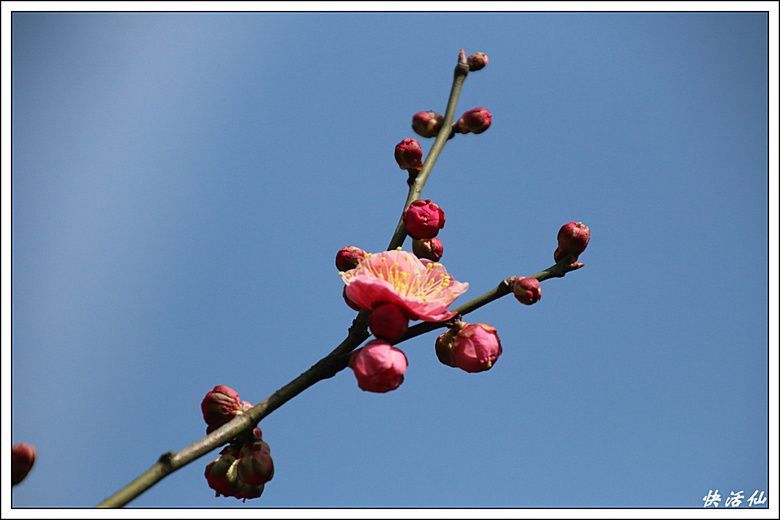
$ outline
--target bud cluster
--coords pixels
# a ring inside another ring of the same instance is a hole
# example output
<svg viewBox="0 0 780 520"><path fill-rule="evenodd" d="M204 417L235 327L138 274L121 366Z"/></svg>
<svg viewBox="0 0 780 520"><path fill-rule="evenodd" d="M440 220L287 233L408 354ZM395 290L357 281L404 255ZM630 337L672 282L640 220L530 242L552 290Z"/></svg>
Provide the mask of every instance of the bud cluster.
<svg viewBox="0 0 780 520"><path fill-rule="evenodd" d="M233 497L243 500L260 497L266 483L272 479L274 472L273 462L270 455L270 447L262 438L262 430L257 426L248 436L237 437L220 452L220 456L205 467L205 476L209 487L216 491L216 496ZM201 405L203 416L207 424L207 434L211 432L253 407L249 402L240 400L238 394L232 388L222 385L218 385L208 392Z"/></svg>
<svg viewBox="0 0 780 520"><path fill-rule="evenodd" d="M262 438L262 432L260 428L255 428L250 436L240 443L233 443L223 448L219 457L208 464L205 469L205 477L210 488L216 491L216 496L233 497L244 500L260 497L263 492L265 484L273 478L274 468L269 445Z"/></svg>

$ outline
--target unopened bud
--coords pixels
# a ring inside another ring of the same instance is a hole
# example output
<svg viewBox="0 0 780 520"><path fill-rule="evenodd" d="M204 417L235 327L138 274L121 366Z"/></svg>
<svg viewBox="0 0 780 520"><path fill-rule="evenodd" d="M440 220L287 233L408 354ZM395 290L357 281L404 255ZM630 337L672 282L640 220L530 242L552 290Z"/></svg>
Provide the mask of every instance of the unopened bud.
<svg viewBox="0 0 780 520"><path fill-rule="evenodd" d="M12 458L11 462L12 470L12 486L18 484L24 480L34 464L36 456L36 450L34 446L23 442L12 445Z"/></svg>
<svg viewBox="0 0 780 520"><path fill-rule="evenodd" d="M571 262L576 263L579 255L585 250L589 242L590 236L590 230L580 222L574 222L572 221L561 227L557 235L558 247L554 253L554 258L556 262L560 261L567 255L572 255Z"/></svg>
<svg viewBox="0 0 780 520"><path fill-rule="evenodd" d="M349 366L353 370L360 388L365 391L382 393L394 390L402 384L408 363L406 356L401 350L393 347L386 340L372 340L363 347L355 351L350 357Z"/></svg>
<svg viewBox="0 0 780 520"><path fill-rule="evenodd" d="M416 199L404 212L402 216L408 235L414 239L434 238L440 230L445 226L445 215L442 209L430 200L424 200Z"/></svg>
<svg viewBox="0 0 780 520"><path fill-rule="evenodd" d="M440 113L433 111L424 111L414 114L412 121L412 129L420 136L429 138L437 136L443 124L444 118Z"/></svg>
<svg viewBox="0 0 780 520"><path fill-rule="evenodd" d="M336 261L336 266L339 271L347 271L356 267L362 261L365 256L366 252L358 247L352 246L347 246L340 249L337 253L335 263Z"/></svg>
<svg viewBox="0 0 780 520"><path fill-rule="evenodd" d="M441 258L443 254L443 243L436 237L428 239L413 239L412 246L413 253L420 259L428 259L434 262L438 262Z"/></svg>
<svg viewBox="0 0 780 520"><path fill-rule="evenodd" d="M454 341L457 333L468 325L466 322L458 321L455 326L451 328L446 332L440 335L435 342L435 350L437 357L441 363L451 367L457 367L452 357L452 350L454 346Z"/></svg>
<svg viewBox="0 0 780 520"><path fill-rule="evenodd" d="M372 312L368 320L368 326L371 331L376 337L392 341L397 339L408 330L409 319L404 309L392 303L380 303Z"/></svg>
<svg viewBox="0 0 780 520"><path fill-rule="evenodd" d="M488 63L488 57L485 53L478 52L467 57L467 61L469 66L469 71L477 71L485 67Z"/></svg>
<svg viewBox="0 0 780 520"><path fill-rule="evenodd" d="M236 469L238 452L231 446L227 446L220 452L220 456L205 467L205 477L210 488L216 491L216 497L222 495L226 497L234 496L236 491Z"/></svg>
<svg viewBox="0 0 780 520"><path fill-rule="evenodd" d="M404 170L420 170L423 166L422 158L423 154L419 142L415 139L409 138L403 140L396 145L394 155L399 167Z"/></svg>
<svg viewBox="0 0 780 520"><path fill-rule="evenodd" d="M454 339L452 350L452 359L455 365L465 371L472 373L485 371L491 368L502 353L502 347L495 328L488 324L479 323L468 325L457 333Z"/></svg>
<svg viewBox="0 0 780 520"><path fill-rule="evenodd" d="M479 134L487 130L490 126L492 122L492 115L487 109L479 107L464 112L454 126L454 131L465 134L470 132L475 134Z"/></svg>
<svg viewBox="0 0 780 520"><path fill-rule="evenodd" d="M207 433L210 433L231 420L236 416L242 414L244 410L243 404L235 390L223 385L218 385L208 392L201 404L201 408L204 419L207 425Z"/></svg>
<svg viewBox="0 0 780 520"><path fill-rule="evenodd" d="M237 472L239 481L256 487L263 485L273 478L274 471L274 467L268 444L258 438L244 443L241 449Z"/></svg>
<svg viewBox="0 0 780 520"><path fill-rule="evenodd" d="M541 296L540 284L538 280L534 278L518 277L511 283L511 290L518 301L526 305L530 305L540 300Z"/></svg>
<svg viewBox="0 0 780 520"><path fill-rule="evenodd" d="M243 482L239 480L237 483L236 491L234 497L237 499L243 499L244 501L247 499L259 498L262 494L264 490L264 485L254 486Z"/></svg>

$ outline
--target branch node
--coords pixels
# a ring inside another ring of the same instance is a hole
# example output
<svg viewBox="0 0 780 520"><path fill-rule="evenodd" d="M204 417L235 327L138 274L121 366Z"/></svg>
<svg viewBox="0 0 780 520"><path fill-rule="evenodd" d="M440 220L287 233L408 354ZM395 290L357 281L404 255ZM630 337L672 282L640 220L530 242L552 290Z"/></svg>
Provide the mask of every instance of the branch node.
<svg viewBox="0 0 780 520"><path fill-rule="evenodd" d="M164 453L159 457L157 462L163 466L166 472L172 472L174 468L173 467L173 463L172 461L174 456L173 452L169 451Z"/></svg>

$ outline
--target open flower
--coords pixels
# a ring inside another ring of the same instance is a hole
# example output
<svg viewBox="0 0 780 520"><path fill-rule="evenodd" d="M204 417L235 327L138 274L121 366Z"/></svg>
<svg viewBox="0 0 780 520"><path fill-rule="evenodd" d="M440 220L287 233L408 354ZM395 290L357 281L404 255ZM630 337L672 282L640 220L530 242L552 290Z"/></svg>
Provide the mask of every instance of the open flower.
<svg viewBox="0 0 780 520"><path fill-rule="evenodd" d="M372 310L381 303L386 302L395 304L406 311L410 319L428 321L444 321L457 315L446 308L461 294L467 290L469 284L456 281L446 270L442 264L418 259L414 254L400 249L367 255L355 269L340 273L346 285L346 296L354 303L364 309Z"/></svg>

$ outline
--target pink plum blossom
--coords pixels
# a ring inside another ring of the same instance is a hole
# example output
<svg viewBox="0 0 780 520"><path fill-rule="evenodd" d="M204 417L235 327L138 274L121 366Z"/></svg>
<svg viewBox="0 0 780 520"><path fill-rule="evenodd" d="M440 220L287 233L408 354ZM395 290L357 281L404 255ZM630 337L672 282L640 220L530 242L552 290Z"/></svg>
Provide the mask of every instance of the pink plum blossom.
<svg viewBox="0 0 780 520"><path fill-rule="evenodd" d="M408 364L406 356L401 350L390 345L387 341L379 339L368 342L365 346L355 351L350 358L349 365L354 372L360 388L365 391L384 393L396 389L403 382L406 369Z"/></svg>
<svg viewBox="0 0 780 520"><path fill-rule="evenodd" d="M404 309L411 320L442 321L455 317L455 312L447 311L447 307L459 296L468 289L468 283L457 282L446 270L442 264L419 259L412 253L399 249L368 255L356 268L340 274L346 285L346 297L355 304L364 309L373 310L382 302L392 303Z"/></svg>

